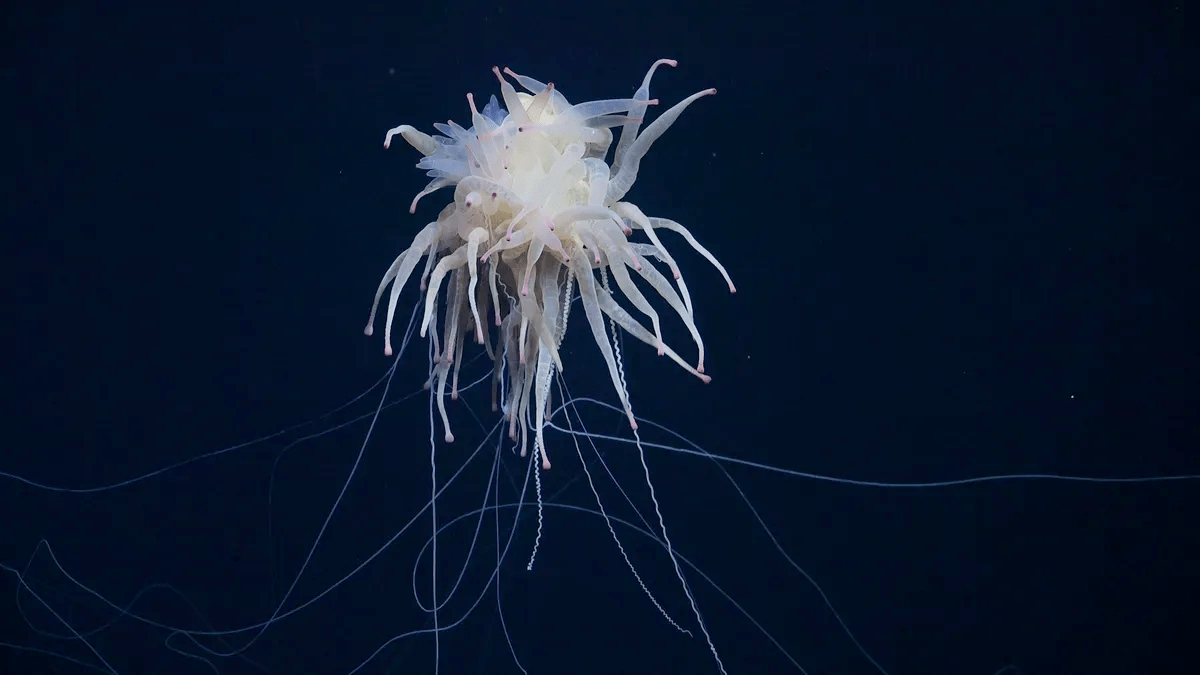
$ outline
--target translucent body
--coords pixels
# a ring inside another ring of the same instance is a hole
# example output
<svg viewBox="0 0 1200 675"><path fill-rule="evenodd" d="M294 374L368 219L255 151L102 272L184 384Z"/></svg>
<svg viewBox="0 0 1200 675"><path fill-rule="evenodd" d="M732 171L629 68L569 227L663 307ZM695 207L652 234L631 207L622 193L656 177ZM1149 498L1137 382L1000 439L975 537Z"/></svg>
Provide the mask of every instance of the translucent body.
<svg viewBox="0 0 1200 675"><path fill-rule="evenodd" d="M518 93L496 67L504 106L493 96L481 112L468 93L473 125L467 129L453 122L433 125L442 135L433 137L404 124L387 132L385 148L397 134L425 156L418 164L433 180L412 202L411 211L422 197L444 187L454 187L454 200L417 234L410 247L397 257L379 284L365 333L370 335L383 291L392 284L385 325L385 353L392 354L391 331L399 294L421 259L426 258L420 286L426 293L421 332L424 337L432 327L436 362L433 381L447 441L453 441L444 402L447 379L451 380L451 397L457 397L457 374L466 335L470 331L495 362L493 399L508 414L510 434L526 453L530 426L545 469L551 466L541 438L553 371L564 369L559 352L577 285L587 320L632 427L635 422L603 324L604 316L706 382L703 342L694 322L691 297L674 260L655 231L659 228L677 233L722 272L732 293L735 287L722 266L682 225L666 219L647 217L638 206L622 200L635 181L642 157L690 103L717 90L698 91L666 111L642 131L642 117L657 100L649 99L649 83L658 65L675 65L673 60L656 61L632 98L592 101L573 105L553 86L504 70L530 93ZM694 367L663 341L659 315L634 282L637 277L650 286L684 322L698 349ZM651 320L650 330L616 301L607 284L597 283L596 272L609 273L635 310ZM620 140L608 163L613 126L621 126ZM637 230L646 235L644 244L632 238ZM435 315L444 306L440 334ZM664 264L674 285L654 263ZM489 317L498 333L489 337Z"/></svg>

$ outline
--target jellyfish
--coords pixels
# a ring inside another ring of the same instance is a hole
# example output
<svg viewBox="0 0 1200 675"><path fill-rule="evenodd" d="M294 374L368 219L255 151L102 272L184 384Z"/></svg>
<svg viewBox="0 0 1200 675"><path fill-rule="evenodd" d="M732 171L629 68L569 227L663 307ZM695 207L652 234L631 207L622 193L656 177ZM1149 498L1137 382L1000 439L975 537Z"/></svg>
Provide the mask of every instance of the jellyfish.
<svg viewBox="0 0 1200 675"><path fill-rule="evenodd" d="M648 91L657 68L678 65L673 59L661 59L652 64L633 97L572 103L552 84L493 66L504 104L493 95L480 111L472 94L467 94L472 126L466 128L452 121L434 125L440 136L431 136L405 124L387 131L385 149L397 134L424 156L417 164L432 180L410 203L410 214L424 196L443 188L453 188L453 198L393 261L378 285L364 333L370 337L383 293L391 285L384 327L384 354L392 356L392 327L401 290L424 258L419 285L424 295L419 334L432 340L431 386L448 444L454 440L445 405L447 380L452 400L458 397L460 368L468 332L492 360L492 410L503 410L509 435L525 458L532 436L533 458L544 471L552 468L543 434L549 412L552 379L565 368L560 350L577 290L585 319L604 360L625 417L635 433L638 427L629 399L616 327L652 347L706 384L704 342L696 326L693 303L680 269L658 232L676 234L720 271L731 293L737 291L726 269L684 226L668 218L650 217L625 197L635 183L641 162L653 144L695 100L717 93L713 87L689 95L641 128L651 107L660 104ZM647 286L682 320L698 351L694 366L664 341L660 316L634 279ZM674 553L643 456L643 466L668 556L720 672L726 672ZM657 602L626 556L626 563L659 612L677 629L683 630ZM649 329L616 299L611 282L637 313L650 321ZM543 506L540 474L535 474L540 524ZM613 342L603 323L606 317L612 326ZM541 526L528 567L532 569ZM621 130L614 150L613 127ZM505 74L527 91L519 93Z"/></svg>

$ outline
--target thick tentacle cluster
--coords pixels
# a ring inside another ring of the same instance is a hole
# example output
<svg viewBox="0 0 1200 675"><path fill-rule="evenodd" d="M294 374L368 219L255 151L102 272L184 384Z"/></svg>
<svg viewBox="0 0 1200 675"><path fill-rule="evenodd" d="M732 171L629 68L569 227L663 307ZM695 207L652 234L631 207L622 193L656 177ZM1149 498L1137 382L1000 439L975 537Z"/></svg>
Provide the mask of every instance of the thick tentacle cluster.
<svg viewBox="0 0 1200 675"><path fill-rule="evenodd" d="M431 136L404 124L388 131L384 146L398 135L424 155L418 165L432 179L409 206L412 212L421 198L441 188L453 187L455 197L394 261L379 284L365 332L370 335L382 295L391 283L385 326L385 353L392 354L391 331L400 291L423 259L419 285L425 294L421 335L432 334L436 361L431 382L449 442L453 440L444 402L448 381L452 398L457 398L458 370L467 333L486 349L494 363L493 404L508 416L510 433L525 453L531 425L544 468L550 465L541 436L553 372L563 368L559 350L577 286L586 318L632 426L636 425L604 325L604 316L704 381L704 345L694 321L692 300L676 263L659 237L660 230L679 235L717 268L734 291L726 270L683 226L671 220L649 217L625 199L647 150L693 101L717 92L712 88L690 95L642 128L647 110L659 102L649 97L650 80L659 65L676 66L672 59L655 62L632 98L570 104L558 89L507 69L492 68L500 84L503 105L493 96L481 111L467 94L473 124L467 129L453 122L433 125L441 135ZM663 341L659 315L634 280L651 287L682 320L698 348L695 367ZM628 303L651 322L649 330L618 302L607 283L610 276ZM615 127L622 128L611 164L607 161ZM505 74L529 93L516 91ZM444 305L439 333L437 322L439 305Z"/></svg>

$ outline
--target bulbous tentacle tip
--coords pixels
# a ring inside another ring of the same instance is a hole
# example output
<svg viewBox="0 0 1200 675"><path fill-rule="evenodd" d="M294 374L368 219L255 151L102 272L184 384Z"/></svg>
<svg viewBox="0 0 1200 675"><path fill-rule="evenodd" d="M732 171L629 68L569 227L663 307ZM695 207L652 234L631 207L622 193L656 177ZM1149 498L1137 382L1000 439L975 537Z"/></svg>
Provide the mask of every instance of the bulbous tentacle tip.
<svg viewBox="0 0 1200 675"><path fill-rule="evenodd" d="M453 434L451 432L447 431L445 435L444 439L446 443L453 443L455 439L454 438Z"/></svg>
<svg viewBox="0 0 1200 675"><path fill-rule="evenodd" d="M373 326L369 324L364 328L363 334L368 337L373 335Z"/></svg>

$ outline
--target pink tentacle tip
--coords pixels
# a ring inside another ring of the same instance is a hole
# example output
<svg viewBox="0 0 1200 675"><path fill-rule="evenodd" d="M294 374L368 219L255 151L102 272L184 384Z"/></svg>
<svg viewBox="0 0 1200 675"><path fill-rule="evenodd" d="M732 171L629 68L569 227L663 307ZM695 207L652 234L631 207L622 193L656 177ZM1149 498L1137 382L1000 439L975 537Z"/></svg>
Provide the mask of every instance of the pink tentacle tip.
<svg viewBox="0 0 1200 675"><path fill-rule="evenodd" d="M543 457L542 468L544 470L549 470L551 469L551 465L548 459L544 458Z"/></svg>
<svg viewBox="0 0 1200 675"><path fill-rule="evenodd" d="M454 442L454 438L453 434L449 431L447 431L444 438L446 443L452 443Z"/></svg>
<svg viewBox="0 0 1200 675"><path fill-rule="evenodd" d="M391 346L392 345L389 344L385 345L384 352L385 356L389 356L389 357L393 355L393 351Z"/></svg>

